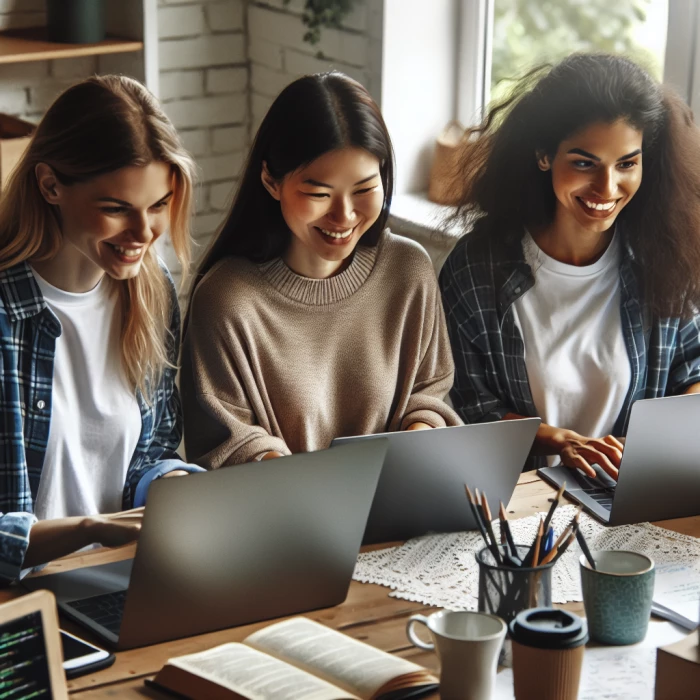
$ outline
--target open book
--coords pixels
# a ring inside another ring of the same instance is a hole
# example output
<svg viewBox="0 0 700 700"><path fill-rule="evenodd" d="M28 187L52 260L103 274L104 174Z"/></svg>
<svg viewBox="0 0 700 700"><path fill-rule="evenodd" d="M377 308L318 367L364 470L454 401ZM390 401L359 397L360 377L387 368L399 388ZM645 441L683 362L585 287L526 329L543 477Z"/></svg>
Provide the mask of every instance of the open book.
<svg viewBox="0 0 700 700"><path fill-rule="evenodd" d="M274 624L252 634L241 643L225 644L206 651L171 659L149 684L195 700L361 700L417 697L437 688L438 680L424 668L406 660L376 649L306 618L300 617Z"/></svg>

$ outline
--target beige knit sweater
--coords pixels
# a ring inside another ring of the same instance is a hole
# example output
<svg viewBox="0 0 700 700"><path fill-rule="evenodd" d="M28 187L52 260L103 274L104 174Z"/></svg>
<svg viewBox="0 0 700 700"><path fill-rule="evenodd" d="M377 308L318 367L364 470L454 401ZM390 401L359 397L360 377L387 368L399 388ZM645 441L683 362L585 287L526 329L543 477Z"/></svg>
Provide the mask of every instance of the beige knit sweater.
<svg viewBox="0 0 700 700"><path fill-rule="evenodd" d="M212 468L251 461L270 451L293 453L327 448L334 437L400 430L419 420L436 427L461 424L457 414L442 401L452 385L454 367L439 294L431 261L419 245L386 231L375 248L357 246L352 262L343 272L329 279L309 279L293 273L280 258L259 266L239 257L221 260L199 284L193 300L183 351L181 384L185 421L185 438L188 460Z"/></svg>

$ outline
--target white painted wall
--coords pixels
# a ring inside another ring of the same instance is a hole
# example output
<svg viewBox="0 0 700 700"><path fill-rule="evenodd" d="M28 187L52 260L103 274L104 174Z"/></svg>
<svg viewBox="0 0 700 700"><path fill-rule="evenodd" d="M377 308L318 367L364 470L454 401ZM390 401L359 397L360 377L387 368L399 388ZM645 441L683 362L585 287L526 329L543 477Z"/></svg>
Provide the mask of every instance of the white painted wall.
<svg viewBox="0 0 700 700"><path fill-rule="evenodd" d="M458 0L431 0L429 13L424 0L384 0L384 40L382 50L381 107L394 144L397 160L397 194L426 191L436 136L455 114Z"/></svg>

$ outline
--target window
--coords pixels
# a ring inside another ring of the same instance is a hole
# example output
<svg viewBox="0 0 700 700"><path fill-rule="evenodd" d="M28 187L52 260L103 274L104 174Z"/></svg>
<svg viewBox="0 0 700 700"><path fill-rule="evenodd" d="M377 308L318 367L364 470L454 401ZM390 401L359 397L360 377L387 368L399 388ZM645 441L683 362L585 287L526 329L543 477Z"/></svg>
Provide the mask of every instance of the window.
<svg viewBox="0 0 700 700"><path fill-rule="evenodd" d="M625 54L641 63L658 78L673 85L694 109L700 123L700 0L429 0L381 0L383 29L380 67L381 79L381 106L394 142L397 158L397 194L426 192L435 138L448 121L455 118L467 126L478 122L491 98L506 95L509 83L537 64L555 62L572 52L596 50Z"/></svg>
<svg viewBox="0 0 700 700"><path fill-rule="evenodd" d="M673 84L697 111L700 106L700 78L695 64L700 61L695 48L700 40L699 12L700 0L461 0L462 13L460 51L460 77L458 87L458 116L465 125L477 122L485 106L506 96L512 83L536 65L555 63L575 51L601 51L626 55L647 68L656 78Z"/></svg>
<svg viewBox="0 0 700 700"><path fill-rule="evenodd" d="M668 0L493 0L492 48L490 86L491 100L497 100L506 96L514 78L543 63L556 63L571 53L581 51L599 51L625 55L644 66L658 79L662 80L668 19Z"/></svg>

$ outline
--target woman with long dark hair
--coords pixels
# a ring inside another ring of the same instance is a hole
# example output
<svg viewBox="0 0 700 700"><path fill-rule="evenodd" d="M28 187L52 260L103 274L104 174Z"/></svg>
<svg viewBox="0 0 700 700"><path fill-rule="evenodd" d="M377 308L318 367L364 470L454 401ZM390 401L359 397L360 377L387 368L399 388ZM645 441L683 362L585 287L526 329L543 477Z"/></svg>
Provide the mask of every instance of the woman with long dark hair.
<svg viewBox="0 0 700 700"><path fill-rule="evenodd" d="M272 105L257 133L233 207L197 274L189 311L183 353L182 386L188 458L210 468L328 447L333 437L453 425L460 421L443 400L453 381L453 365L435 277L429 258L418 245L384 231L393 188L393 160L390 139L378 108L361 84L337 72L303 77L286 87Z"/></svg>
<svg viewBox="0 0 700 700"><path fill-rule="evenodd" d="M508 102L493 110L465 146L460 176L465 189L457 216L471 231L460 240L441 271L441 289L456 366L452 401L463 419L469 422L538 415L544 420L535 441L535 454L559 458L563 464L595 476L594 464L616 479L632 404L634 400L700 391L700 133L687 106L670 90L657 83L646 71L625 58L601 54L580 54L569 57L550 70L539 69L525 79Z"/></svg>

